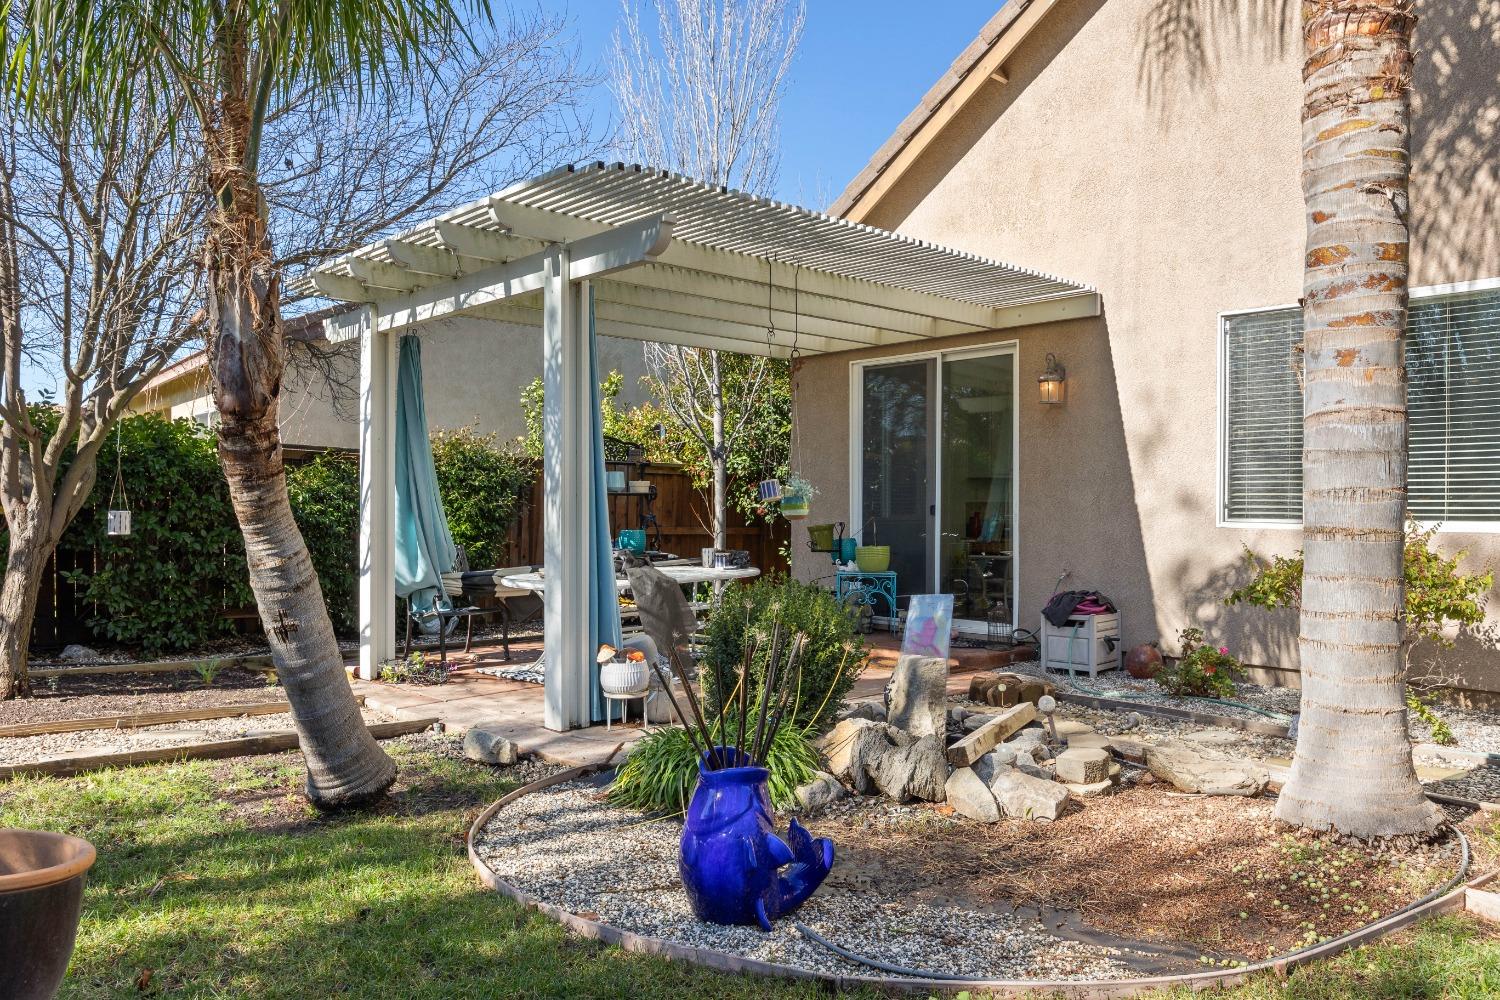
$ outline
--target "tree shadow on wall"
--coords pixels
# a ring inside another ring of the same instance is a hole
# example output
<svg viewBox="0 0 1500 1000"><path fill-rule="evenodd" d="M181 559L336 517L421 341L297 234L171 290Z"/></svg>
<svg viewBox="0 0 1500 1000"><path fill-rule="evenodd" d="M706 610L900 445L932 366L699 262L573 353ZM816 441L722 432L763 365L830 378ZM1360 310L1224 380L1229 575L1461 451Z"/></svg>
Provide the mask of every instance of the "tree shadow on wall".
<svg viewBox="0 0 1500 1000"><path fill-rule="evenodd" d="M1211 90L1213 77L1225 52L1254 53L1270 61L1278 61L1296 46L1300 7L1294 0L1152 0L1141 21L1137 80L1148 99L1166 118L1172 111L1175 94L1201 95Z"/></svg>

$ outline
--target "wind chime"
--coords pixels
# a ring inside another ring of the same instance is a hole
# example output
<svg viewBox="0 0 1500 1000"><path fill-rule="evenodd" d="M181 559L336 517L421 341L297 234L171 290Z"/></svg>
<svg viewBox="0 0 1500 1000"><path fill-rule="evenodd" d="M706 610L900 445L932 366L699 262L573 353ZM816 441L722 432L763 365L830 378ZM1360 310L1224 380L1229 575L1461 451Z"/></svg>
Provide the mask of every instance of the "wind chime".
<svg viewBox="0 0 1500 1000"><path fill-rule="evenodd" d="M132 534L132 516L123 480L121 430L117 422L116 459L116 475L108 503L106 531L108 536L128 536ZM116 495L120 498L122 506L116 507Z"/></svg>
<svg viewBox="0 0 1500 1000"><path fill-rule="evenodd" d="M757 489L762 504L779 503L781 515L788 520L801 520L809 515L810 490L804 480L792 475L786 484L775 478L760 481ZM792 342L789 357L793 393L795 396L797 366L800 356L799 340L800 334L800 270L793 265L793 290L794 294ZM773 261L768 260L768 315L767 344L769 349L774 346L776 331L774 320L774 286ZM792 424L791 452L797 453L798 427L795 419Z"/></svg>
<svg viewBox="0 0 1500 1000"><path fill-rule="evenodd" d="M776 335L774 316L774 288L773 261L768 259L767 263L768 267L768 325L766 337L768 349L773 346ZM762 479L758 485L758 497L763 505L780 501L782 494L781 482L776 478Z"/></svg>

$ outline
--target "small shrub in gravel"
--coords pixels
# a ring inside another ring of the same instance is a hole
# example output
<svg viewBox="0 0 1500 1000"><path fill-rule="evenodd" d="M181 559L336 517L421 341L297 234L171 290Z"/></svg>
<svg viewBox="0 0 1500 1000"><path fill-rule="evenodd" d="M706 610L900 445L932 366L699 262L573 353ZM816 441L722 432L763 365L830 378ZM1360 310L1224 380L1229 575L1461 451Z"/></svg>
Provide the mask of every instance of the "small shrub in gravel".
<svg viewBox="0 0 1500 1000"><path fill-rule="evenodd" d="M1215 647L1205 644L1203 630L1195 628L1185 628L1179 635L1182 653L1178 661L1162 664L1155 676L1155 681L1171 694L1185 696L1228 698L1235 693L1237 679L1243 676L1243 670L1238 660L1229 654L1226 647Z"/></svg>

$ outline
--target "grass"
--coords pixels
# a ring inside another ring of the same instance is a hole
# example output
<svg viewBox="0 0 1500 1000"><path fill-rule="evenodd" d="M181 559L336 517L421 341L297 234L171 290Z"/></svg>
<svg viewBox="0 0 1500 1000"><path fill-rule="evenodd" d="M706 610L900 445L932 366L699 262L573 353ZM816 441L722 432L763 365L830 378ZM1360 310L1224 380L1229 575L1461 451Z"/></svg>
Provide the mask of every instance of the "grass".
<svg viewBox="0 0 1500 1000"><path fill-rule="evenodd" d="M90 838L101 851L90 879L75 958L61 997L277 997L522 998L817 997L816 987L725 975L570 939L556 925L479 886L463 852L463 834L478 809L514 786L499 772L454 759L426 736L385 743L402 768L402 779L390 801L373 812L323 818L307 808L296 792L302 779L296 755L149 766L64 779L24 779L0 785L0 825L64 830ZM1500 995L1500 940L1491 928L1457 917L1429 922L1399 941L1367 947L1281 980L1269 978L1221 996L1235 1000L1333 1000L1339 998L1466 1000Z"/></svg>

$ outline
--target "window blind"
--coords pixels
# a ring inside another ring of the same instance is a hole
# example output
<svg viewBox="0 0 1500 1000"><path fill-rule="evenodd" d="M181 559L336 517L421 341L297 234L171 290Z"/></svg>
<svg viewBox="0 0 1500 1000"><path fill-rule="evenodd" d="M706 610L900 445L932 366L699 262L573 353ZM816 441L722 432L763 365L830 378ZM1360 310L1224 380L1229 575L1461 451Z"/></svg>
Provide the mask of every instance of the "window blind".
<svg viewBox="0 0 1500 1000"><path fill-rule="evenodd" d="M1409 311L1407 345L1409 432L1408 494L1411 513L1425 521L1500 521L1500 289L1414 298ZM1225 441L1224 517L1230 521L1300 521L1301 512L1302 399L1299 378L1302 311L1294 308L1229 316L1224 319Z"/></svg>

